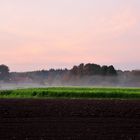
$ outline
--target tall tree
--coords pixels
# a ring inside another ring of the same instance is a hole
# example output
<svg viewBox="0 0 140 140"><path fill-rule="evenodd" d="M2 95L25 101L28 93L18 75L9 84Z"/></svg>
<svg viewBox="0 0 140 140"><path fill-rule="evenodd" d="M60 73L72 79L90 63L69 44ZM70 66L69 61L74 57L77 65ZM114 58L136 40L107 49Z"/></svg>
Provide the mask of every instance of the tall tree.
<svg viewBox="0 0 140 140"><path fill-rule="evenodd" d="M101 67L101 75L106 76L108 71L108 66L105 65Z"/></svg>
<svg viewBox="0 0 140 140"><path fill-rule="evenodd" d="M1 65L0 66L0 80L4 81L8 81L10 77L9 71L9 67L3 64Z"/></svg>
<svg viewBox="0 0 140 140"><path fill-rule="evenodd" d="M70 71L71 74L74 75L78 75L78 67L76 66L74 66Z"/></svg>
<svg viewBox="0 0 140 140"><path fill-rule="evenodd" d="M114 67L112 65L108 67L108 69L107 74L111 76L116 76L117 74L117 73Z"/></svg>

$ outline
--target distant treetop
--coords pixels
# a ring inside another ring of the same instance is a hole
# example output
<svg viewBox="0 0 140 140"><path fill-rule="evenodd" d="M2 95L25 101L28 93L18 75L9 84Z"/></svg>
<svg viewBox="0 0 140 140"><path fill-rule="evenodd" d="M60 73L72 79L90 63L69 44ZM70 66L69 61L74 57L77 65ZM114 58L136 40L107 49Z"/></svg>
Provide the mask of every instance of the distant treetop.
<svg viewBox="0 0 140 140"><path fill-rule="evenodd" d="M75 66L70 70L71 72L71 74L76 75L81 75L79 76L86 75L95 75L110 76L115 76L117 75L117 71L115 69L112 65L110 66L105 66L107 65L101 66L97 64L92 63L91 65L91 63L85 64L81 63L83 64L78 65L80 66Z"/></svg>

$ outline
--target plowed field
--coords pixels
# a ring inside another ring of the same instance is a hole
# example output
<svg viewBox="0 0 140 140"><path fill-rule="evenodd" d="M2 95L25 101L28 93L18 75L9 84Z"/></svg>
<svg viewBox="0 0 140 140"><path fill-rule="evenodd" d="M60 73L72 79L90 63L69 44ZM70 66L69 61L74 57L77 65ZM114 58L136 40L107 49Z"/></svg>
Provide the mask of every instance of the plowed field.
<svg viewBox="0 0 140 140"><path fill-rule="evenodd" d="M0 140L49 140L47 139L56 140L116 140L140 140L140 100L94 100L74 99L76 100L68 99L9 99L0 99Z"/></svg>

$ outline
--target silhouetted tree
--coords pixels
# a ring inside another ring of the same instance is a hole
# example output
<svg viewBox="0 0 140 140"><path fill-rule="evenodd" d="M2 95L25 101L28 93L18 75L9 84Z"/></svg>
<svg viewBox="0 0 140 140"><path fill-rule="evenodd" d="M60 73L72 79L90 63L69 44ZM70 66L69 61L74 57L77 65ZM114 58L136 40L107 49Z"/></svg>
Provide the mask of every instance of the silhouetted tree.
<svg viewBox="0 0 140 140"><path fill-rule="evenodd" d="M101 69L100 65L95 64L91 64L89 63L85 65L84 68L84 74L87 75L100 75Z"/></svg>
<svg viewBox="0 0 140 140"><path fill-rule="evenodd" d="M0 65L0 80L7 81L9 80L10 76L9 71L9 67L5 65L1 64L3 65Z"/></svg>
<svg viewBox="0 0 140 140"><path fill-rule="evenodd" d="M113 66L112 65L108 67L107 74L112 76L116 76L117 74L117 73Z"/></svg>
<svg viewBox="0 0 140 140"><path fill-rule="evenodd" d="M78 75L83 76L84 74L84 64L82 62L78 67Z"/></svg>
<svg viewBox="0 0 140 140"><path fill-rule="evenodd" d="M78 67L76 66L74 66L70 71L71 74L74 75L78 75Z"/></svg>
<svg viewBox="0 0 140 140"><path fill-rule="evenodd" d="M101 67L101 75L105 76L106 74L107 76L108 69L109 68L105 65Z"/></svg>

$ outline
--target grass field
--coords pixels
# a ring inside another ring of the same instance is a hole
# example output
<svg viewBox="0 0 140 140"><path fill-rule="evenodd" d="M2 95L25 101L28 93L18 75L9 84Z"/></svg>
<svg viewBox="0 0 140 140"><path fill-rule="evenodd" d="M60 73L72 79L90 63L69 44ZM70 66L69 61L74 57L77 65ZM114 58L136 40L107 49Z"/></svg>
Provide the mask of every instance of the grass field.
<svg viewBox="0 0 140 140"><path fill-rule="evenodd" d="M110 99L114 98L123 99L140 99L140 88L91 88L69 87L53 87L49 88L36 88L24 89L6 90L0 90L0 98L105 98Z"/></svg>

